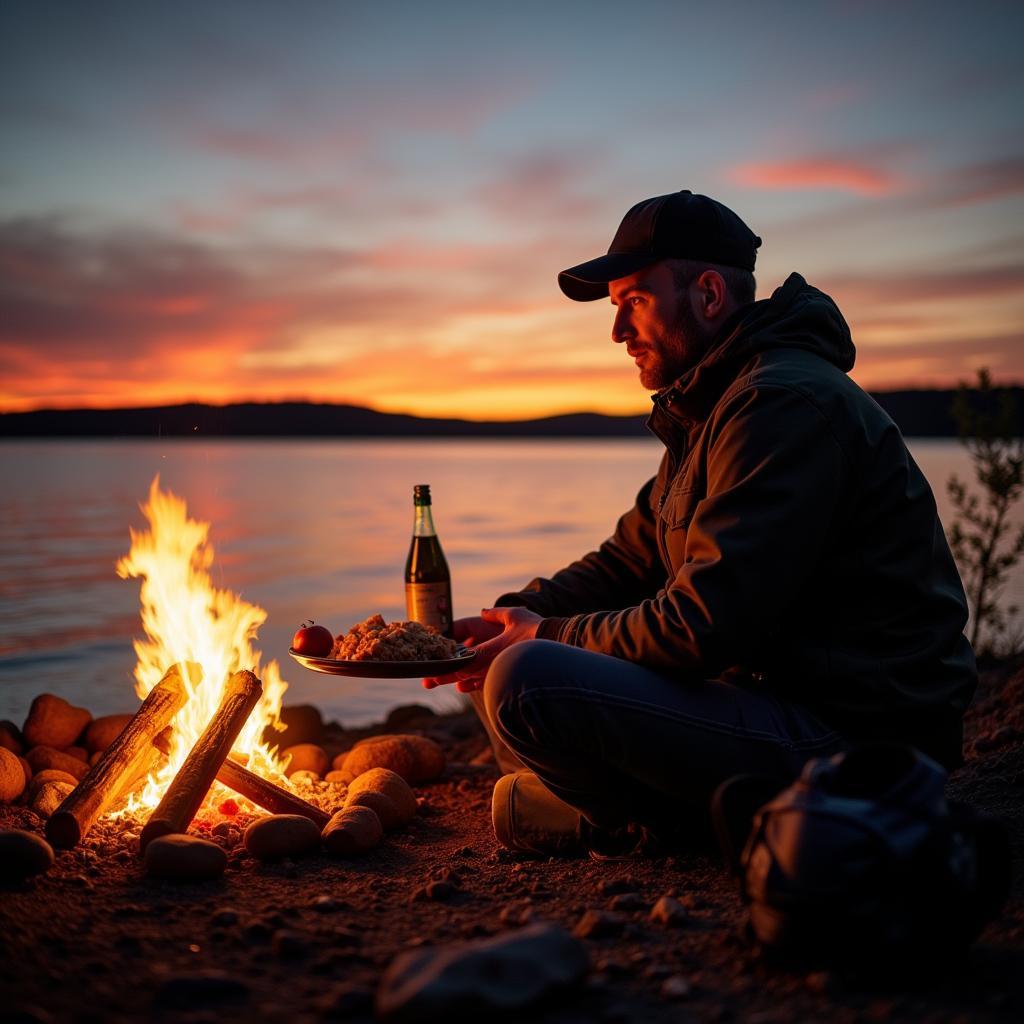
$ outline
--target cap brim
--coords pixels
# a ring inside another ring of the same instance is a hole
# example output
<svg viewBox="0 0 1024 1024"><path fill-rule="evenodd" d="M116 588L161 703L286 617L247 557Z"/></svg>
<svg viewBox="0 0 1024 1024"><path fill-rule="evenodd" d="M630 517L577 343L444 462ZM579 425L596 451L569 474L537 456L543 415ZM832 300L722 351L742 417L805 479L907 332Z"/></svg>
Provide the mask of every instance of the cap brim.
<svg viewBox="0 0 1024 1024"><path fill-rule="evenodd" d="M558 276L559 286L566 296L576 301L592 301L609 296L608 282L631 275L663 258L657 255L642 253L611 253L563 271Z"/></svg>

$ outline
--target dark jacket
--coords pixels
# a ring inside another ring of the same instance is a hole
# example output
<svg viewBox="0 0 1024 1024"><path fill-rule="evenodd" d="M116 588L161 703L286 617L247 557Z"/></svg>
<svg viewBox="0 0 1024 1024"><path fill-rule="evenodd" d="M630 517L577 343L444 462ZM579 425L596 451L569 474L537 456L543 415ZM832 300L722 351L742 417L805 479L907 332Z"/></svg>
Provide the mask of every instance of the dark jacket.
<svg viewBox="0 0 1024 1024"><path fill-rule="evenodd" d="M848 326L833 301L794 273L770 298L742 308L725 324L702 361L658 395L648 425L667 447L658 472L598 551L498 602L525 605L545 617L537 634L686 678L725 678L802 703L851 739L886 738L912 743L949 766L960 761L962 717L977 682L973 653L963 633L968 605L927 484L889 416L847 376L856 356Z"/></svg>

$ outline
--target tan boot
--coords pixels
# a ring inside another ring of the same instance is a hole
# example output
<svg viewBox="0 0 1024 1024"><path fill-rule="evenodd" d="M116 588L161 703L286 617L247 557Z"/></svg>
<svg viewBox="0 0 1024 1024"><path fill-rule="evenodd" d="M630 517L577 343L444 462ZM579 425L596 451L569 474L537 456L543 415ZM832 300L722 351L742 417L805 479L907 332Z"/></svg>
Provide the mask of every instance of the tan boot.
<svg viewBox="0 0 1024 1024"><path fill-rule="evenodd" d="M515 851L550 855L569 855L581 853L584 849L580 836L581 815L577 810L551 793L534 773L526 770L503 776L495 785L492 800L492 821L496 837L503 846Z"/></svg>

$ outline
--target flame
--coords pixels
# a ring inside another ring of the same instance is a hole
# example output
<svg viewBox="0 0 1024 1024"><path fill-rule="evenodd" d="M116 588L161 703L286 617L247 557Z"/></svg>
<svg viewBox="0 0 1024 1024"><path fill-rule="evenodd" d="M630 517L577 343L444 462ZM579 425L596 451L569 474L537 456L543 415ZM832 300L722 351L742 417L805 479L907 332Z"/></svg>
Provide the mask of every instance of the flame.
<svg viewBox="0 0 1024 1024"><path fill-rule="evenodd" d="M262 741L265 727L278 724L282 697L287 687L274 660L260 670L261 652L251 646L267 612L229 591L215 588L209 574L215 553L207 540L211 524L189 518L184 500L159 488L159 474L151 484L148 501L141 508L151 528L142 532L131 531L130 553L118 561L117 572L122 578L141 577L141 617L147 640L134 640L136 692L143 699L174 663L197 662L203 667L203 680L195 687L183 674L190 697L174 719L169 759L129 801L126 812L155 807L219 705L226 682L234 671L249 669L262 679L263 695L246 722L233 747L232 756L243 755L249 769L281 785L288 786L275 750ZM227 791L215 784L207 801L221 799Z"/></svg>

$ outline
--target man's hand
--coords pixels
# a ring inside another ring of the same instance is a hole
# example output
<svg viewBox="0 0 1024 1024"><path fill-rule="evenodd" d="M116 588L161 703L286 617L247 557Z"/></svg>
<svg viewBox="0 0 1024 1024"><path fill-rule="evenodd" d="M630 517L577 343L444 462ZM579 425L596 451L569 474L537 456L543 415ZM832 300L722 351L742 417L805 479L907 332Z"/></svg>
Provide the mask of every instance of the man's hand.
<svg viewBox="0 0 1024 1024"><path fill-rule="evenodd" d="M535 638L538 626L543 617L523 607L482 609L480 617L470 617L457 620L453 625L456 640L476 650L476 657L466 669L436 677L424 678L423 685L427 688L453 683L460 692L470 692L482 688L490 664L499 653L516 642Z"/></svg>

